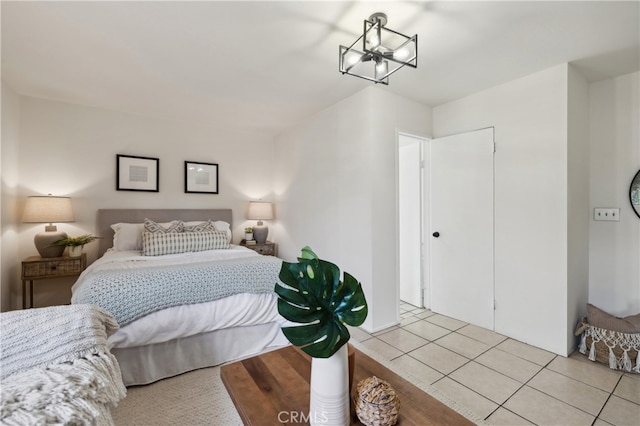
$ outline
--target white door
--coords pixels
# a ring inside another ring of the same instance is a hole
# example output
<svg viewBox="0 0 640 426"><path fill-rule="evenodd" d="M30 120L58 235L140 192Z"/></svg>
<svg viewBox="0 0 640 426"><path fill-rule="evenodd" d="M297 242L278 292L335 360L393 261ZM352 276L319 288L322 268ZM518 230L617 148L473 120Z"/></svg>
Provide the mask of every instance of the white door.
<svg viewBox="0 0 640 426"><path fill-rule="evenodd" d="M494 142L493 127L482 130L435 139L430 142L430 227L428 237L430 241L430 275L431 309L436 312L489 329L494 330L494 217L493 170Z"/></svg>
<svg viewBox="0 0 640 426"><path fill-rule="evenodd" d="M423 307L422 292L422 232L422 170L421 166L422 150L422 139L400 134L398 138L398 233L399 237L398 246L400 300L417 307Z"/></svg>

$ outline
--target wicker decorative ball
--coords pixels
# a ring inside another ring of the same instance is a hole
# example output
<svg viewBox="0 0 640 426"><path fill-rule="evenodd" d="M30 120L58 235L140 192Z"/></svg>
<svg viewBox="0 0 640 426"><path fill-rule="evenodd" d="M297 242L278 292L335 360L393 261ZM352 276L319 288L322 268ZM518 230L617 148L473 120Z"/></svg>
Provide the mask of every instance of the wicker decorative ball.
<svg viewBox="0 0 640 426"><path fill-rule="evenodd" d="M356 387L356 391L354 397L355 412L362 424L369 426L391 426L397 423L400 406L400 401L395 391L389 383L374 376L372 376L359 382Z"/></svg>

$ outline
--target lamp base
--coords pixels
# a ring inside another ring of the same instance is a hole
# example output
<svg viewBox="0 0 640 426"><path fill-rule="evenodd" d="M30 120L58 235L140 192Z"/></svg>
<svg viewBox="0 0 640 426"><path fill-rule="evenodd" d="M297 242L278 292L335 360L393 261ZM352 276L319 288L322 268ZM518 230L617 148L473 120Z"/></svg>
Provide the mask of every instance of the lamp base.
<svg viewBox="0 0 640 426"><path fill-rule="evenodd" d="M268 227L265 225L257 225L253 227L253 234L254 238L258 244L263 244L266 242L268 234Z"/></svg>
<svg viewBox="0 0 640 426"><path fill-rule="evenodd" d="M51 231L47 230L46 232L41 232L35 235L34 240L35 246L41 257L46 258L60 257L64 254L65 246L52 246L51 244L61 239L67 238L68 235L64 232L55 230Z"/></svg>

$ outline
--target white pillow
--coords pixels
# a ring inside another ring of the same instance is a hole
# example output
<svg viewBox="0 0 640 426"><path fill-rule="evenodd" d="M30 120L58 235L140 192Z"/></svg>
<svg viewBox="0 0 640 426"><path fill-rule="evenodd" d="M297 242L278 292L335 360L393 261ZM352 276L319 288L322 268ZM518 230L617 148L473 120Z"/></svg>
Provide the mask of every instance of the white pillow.
<svg viewBox="0 0 640 426"><path fill-rule="evenodd" d="M142 233L144 229L144 223L117 223L110 226L114 230L113 249L115 251L142 250Z"/></svg>
<svg viewBox="0 0 640 426"><path fill-rule="evenodd" d="M113 247L113 251L121 251L142 250L143 243L142 238L142 233L144 230L144 223L117 223L110 226L114 230ZM158 223L162 226L166 227L170 226L173 222Z"/></svg>
<svg viewBox="0 0 640 426"><path fill-rule="evenodd" d="M227 238L228 242L230 242L232 238L232 233L230 228L230 224L224 221L216 221L215 220L214 225L218 231L225 231L227 234Z"/></svg>

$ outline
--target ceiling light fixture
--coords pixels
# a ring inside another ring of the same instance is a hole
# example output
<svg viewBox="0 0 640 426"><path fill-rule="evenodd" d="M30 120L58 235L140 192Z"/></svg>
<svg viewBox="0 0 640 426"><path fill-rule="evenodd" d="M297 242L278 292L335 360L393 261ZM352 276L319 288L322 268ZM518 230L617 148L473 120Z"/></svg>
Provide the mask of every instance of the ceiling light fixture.
<svg viewBox="0 0 640 426"><path fill-rule="evenodd" d="M387 20L386 14L378 12L370 16L368 20L364 20L364 27L363 34L349 47L339 45L339 71L343 74L348 74L388 86L388 77L399 69L406 65L415 68L417 67L417 34L410 37L385 27Z"/></svg>

